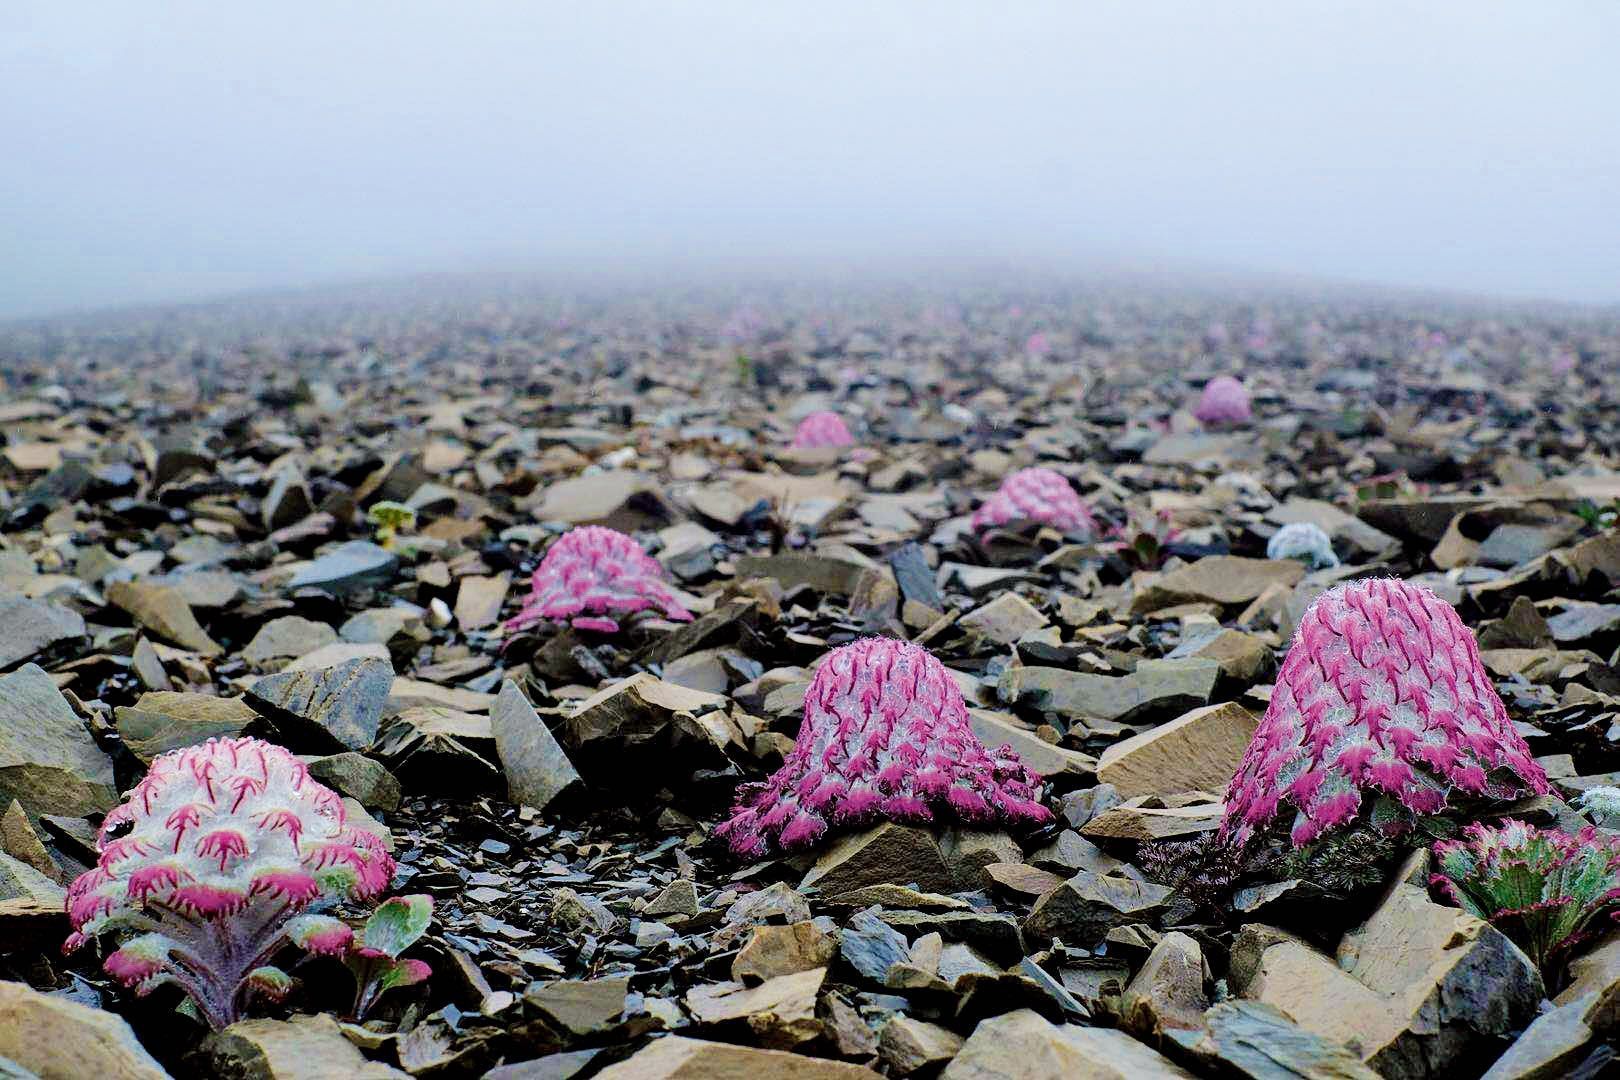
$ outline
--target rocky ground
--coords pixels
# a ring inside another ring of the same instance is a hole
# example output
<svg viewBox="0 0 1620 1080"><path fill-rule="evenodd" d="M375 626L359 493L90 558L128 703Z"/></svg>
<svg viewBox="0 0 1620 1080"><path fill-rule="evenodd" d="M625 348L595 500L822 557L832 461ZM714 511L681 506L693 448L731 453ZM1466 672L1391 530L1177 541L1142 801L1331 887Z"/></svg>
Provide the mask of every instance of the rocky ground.
<svg viewBox="0 0 1620 1080"><path fill-rule="evenodd" d="M1304 606L1340 580L1392 575L1425 583L1456 606L1556 795L1489 812L1573 824L1572 798L1620 771L1620 534L1602 512L1619 498L1620 318L1354 296L1251 298L1078 288L561 295L517 286L233 304L0 329L0 1055L43 1076L804 1077L1520 1077L1614 1075L1620 939L1600 939L1546 981L1499 931L1430 895L1425 848L1235 877L1217 896L1185 887L1172 843L1208 833ZM344 1019L353 988L335 960L301 963L287 1001L215 1035L181 1012L172 989L137 999L103 975L94 948L64 958L63 887L91 863L94 825L163 750L242 731L282 742L391 837L400 891L433 896L436 921L414 952L435 971L427 984L391 992L363 1026ZM1034 833L887 826L831 839L807 856L741 865L710 837L738 786L779 765L796 732L812 667L829 648L875 632L924 643L955 673L985 743L1010 742L1045 781L1056 824ZM613 635L549 626L504 633L548 540L586 522L632 532L667 570L694 622L641 617ZM971 511L1013 469L1039 463L1065 474L1104 526L1090 542L1030 528L972 533ZM1206 431L1189 412L1204 382L1237 374L1254 398L1254 421ZM1339 567L1265 559L1266 539L1287 522L1316 522L1334 539ZM857 450L789 450L795 421L817 408L843 414ZM416 525L379 538L367 510L384 500L413 507Z"/></svg>

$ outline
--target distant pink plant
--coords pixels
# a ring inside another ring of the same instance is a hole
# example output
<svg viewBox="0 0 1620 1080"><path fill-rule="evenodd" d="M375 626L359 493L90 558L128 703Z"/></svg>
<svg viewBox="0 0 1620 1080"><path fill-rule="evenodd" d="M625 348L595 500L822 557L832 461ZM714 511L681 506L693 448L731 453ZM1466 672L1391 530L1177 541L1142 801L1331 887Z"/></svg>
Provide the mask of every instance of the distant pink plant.
<svg viewBox="0 0 1620 1080"><path fill-rule="evenodd" d="M1303 616L1278 677L1268 707L1229 786L1221 832L1242 846L1290 805L1295 811L1291 837L1297 847L1358 816L1367 792L1381 793L1415 815L1435 814L1445 808L1454 790L1478 797L1511 798L1550 790L1545 775L1512 725L1482 665L1474 638L1451 606L1424 587L1392 579L1354 581L1322 595Z"/></svg>
<svg viewBox="0 0 1620 1080"><path fill-rule="evenodd" d="M1049 337L1043 332L1035 332L1028 337L1025 344L1025 352L1032 357L1043 357L1050 353L1051 347Z"/></svg>
<svg viewBox="0 0 1620 1080"><path fill-rule="evenodd" d="M808 415L799 423L791 446L796 449L838 447L853 446L854 440L844 421L837 413L829 411L818 411Z"/></svg>
<svg viewBox="0 0 1620 1080"><path fill-rule="evenodd" d="M775 848L790 850L810 846L834 828L852 827L878 820L923 824L941 816L976 824L1041 824L1052 817L1039 800L1040 778L1026 767L1008 744L988 752L972 730L961 690L940 662L921 646L893 639L869 638L833 650L818 668L807 692L801 730L782 767L765 782L742 788L733 816L716 831L737 855L758 857Z"/></svg>
<svg viewBox="0 0 1620 1080"><path fill-rule="evenodd" d="M505 629L516 631L543 620L569 621L576 628L612 633L620 628L612 613L631 613L656 607L665 617L677 621L689 621L694 617L681 605L663 577L663 569L632 537L603 526L584 526L570 530L549 548L532 575L532 590L518 614L506 622Z"/></svg>
<svg viewBox="0 0 1620 1080"><path fill-rule="evenodd" d="M1219 376L1209 381L1204 388L1201 398L1194 412L1195 418L1206 424L1233 423L1246 423L1253 417L1249 393L1242 383L1230 376Z"/></svg>
<svg viewBox="0 0 1620 1080"><path fill-rule="evenodd" d="M311 779L306 766L286 750L254 738L217 739L155 757L147 775L105 819L97 838L98 865L77 878L68 890L66 908L75 931L64 946L70 952L106 931L139 931L105 959L105 971L143 995L166 983L177 983L216 1030L237 1020L250 990L278 1000L290 987L290 978L271 961L289 943L313 953L342 955L352 942L352 930L334 917L299 913L318 900L373 898L389 885L395 865L380 836L348 824L339 794Z"/></svg>
<svg viewBox="0 0 1620 1080"><path fill-rule="evenodd" d="M1096 530L1095 519L1086 504L1082 502L1065 477L1049 468L1032 467L1015 472L1005 478L997 491L984 502L973 515L972 526L976 532L1017 522L1037 522L1051 525L1065 532L1092 535Z"/></svg>

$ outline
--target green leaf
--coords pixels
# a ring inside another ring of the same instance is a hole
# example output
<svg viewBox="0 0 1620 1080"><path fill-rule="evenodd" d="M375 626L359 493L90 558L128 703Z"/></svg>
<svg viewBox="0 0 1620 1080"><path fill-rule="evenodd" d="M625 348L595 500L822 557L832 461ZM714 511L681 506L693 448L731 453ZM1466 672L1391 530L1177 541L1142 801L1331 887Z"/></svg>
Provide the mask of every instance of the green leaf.
<svg viewBox="0 0 1620 1080"><path fill-rule="evenodd" d="M423 961L411 959L395 961L390 968L384 972L378 982L380 992L395 988L413 985L425 981L431 974L431 967Z"/></svg>
<svg viewBox="0 0 1620 1080"><path fill-rule="evenodd" d="M292 981L286 972L275 966L267 965L253 969L247 976L248 985L272 1001L279 1001L286 996L292 986Z"/></svg>
<svg viewBox="0 0 1620 1080"><path fill-rule="evenodd" d="M422 893L408 896L392 898L382 903L368 921L363 932L363 943L368 948L375 949L395 959L422 935L431 921L433 906L432 898Z"/></svg>
<svg viewBox="0 0 1620 1080"><path fill-rule="evenodd" d="M288 921L286 930L289 940L298 947L317 954L340 956L349 948L354 935L345 923L333 917L315 914L303 914Z"/></svg>

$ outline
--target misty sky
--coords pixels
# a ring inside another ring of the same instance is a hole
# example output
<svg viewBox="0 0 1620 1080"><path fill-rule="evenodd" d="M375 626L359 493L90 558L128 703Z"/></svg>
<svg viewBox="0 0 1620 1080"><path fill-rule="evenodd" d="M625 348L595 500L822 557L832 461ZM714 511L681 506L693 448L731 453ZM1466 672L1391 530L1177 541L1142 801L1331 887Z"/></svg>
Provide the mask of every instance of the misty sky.
<svg viewBox="0 0 1620 1080"><path fill-rule="evenodd" d="M0 5L0 317L424 270L566 266L569 259L1017 255L1207 264L1525 296L1620 302L1620 6L1609 0L1362 2L817 2L552 3L403 0L245 3L9 0Z"/></svg>

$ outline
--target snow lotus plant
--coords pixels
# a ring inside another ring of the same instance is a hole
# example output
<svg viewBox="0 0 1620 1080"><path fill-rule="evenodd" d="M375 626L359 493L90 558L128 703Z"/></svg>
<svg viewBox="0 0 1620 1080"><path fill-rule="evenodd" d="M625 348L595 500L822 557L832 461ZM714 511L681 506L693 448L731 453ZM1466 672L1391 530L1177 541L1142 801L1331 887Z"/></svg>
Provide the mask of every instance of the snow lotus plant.
<svg viewBox="0 0 1620 1080"><path fill-rule="evenodd" d="M1433 850L1438 869L1430 883L1469 913L1493 923L1517 943L1544 972L1550 973L1607 913L1613 917L1620 902L1620 839L1601 835L1590 826L1573 835L1556 829L1545 830L1511 819L1500 826L1469 825L1462 839L1438 843Z"/></svg>
<svg viewBox="0 0 1620 1080"><path fill-rule="evenodd" d="M1550 791L1545 775L1512 724L1480 658L1475 638L1450 605L1426 588L1390 578L1352 582L1325 593L1304 613L1282 666L1269 703L1227 792L1221 834L1241 847L1279 821L1288 821L1295 848L1364 816L1375 825L1396 828L1454 805L1457 799L1511 799Z"/></svg>
<svg viewBox="0 0 1620 1080"><path fill-rule="evenodd" d="M832 411L820 411L809 414L798 425L791 446L796 449L834 448L853 446L853 437L841 416Z"/></svg>
<svg viewBox="0 0 1620 1080"><path fill-rule="evenodd" d="M1051 525L1066 533L1073 533L1089 537L1096 532L1096 522L1091 510L1079 497L1063 475L1047 468L1032 467L1016 471L1005 478L996 492L986 499L972 516L972 527L976 531L1013 524L1032 522Z"/></svg>
<svg viewBox="0 0 1620 1080"><path fill-rule="evenodd" d="M508 631L518 631L543 621L569 622L575 628L607 633L618 632L619 622L612 616L654 609L668 619L691 622L693 615L684 608L664 578L663 568L630 536L603 526L584 526L570 530L549 547L532 576L530 597L526 598L519 613L504 625Z"/></svg>
<svg viewBox="0 0 1620 1080"><path fill-rule="evenodd" d="M1239 380L1230 376L1219 376L1209 381L1204 388L1199 402L1194 411L1195 418L1206 425L1241 424L1249 422L1253 416L1249 392Z"/></svg>
<svg viewBox="0 0 1620 1080"><path fill-rule="evenodd" d="M408 896L391 898L380 905L367 922L357 942L352 945L344 961L356 979L357 993L353 1014L356 1019L362 1019L379 997L389 989L417 984L430 977L431 969L424 961L399 958L402 952L420 938L431 921L433 906L432 898L421 893Z"/></svg>
<svg viewBox="0 0 1620 1080"><path fill-rule="evenodd" d="M309 909L341 900L367 901L379 895L391 881L395 865L380 836L348 824L339 794L310 778L306 766L283 748L253 738L219 739L157 756L145 777L106 818L97 839L98 863L69 886L66 905L74 931L64 946L69 952L106 933L121 935L123 944L104 961L107 972L142 995L169 982L180 986L209 1025L217 1029L236 1021L253 991L275 1001L290 990L290 977L272 961L289 944L315 954L344 956L354 935L344 922Z"/></svg>
<svg viewBox="0 0 1620 1080"><path fill-rule="evenodd" d="M1045 824L1053 815L1040 802L1041 778L1026 767L1009 744L988 750L973 731L961 690L946 668L928 650L908 642L874 636L833 650L817 669L806 693L802 728L782 767L763 783L742 786L732 817L715 831L739 857L761 857L772 851L810 848L830 832L884 820L922 825L944 819L985 826Z"/></svg>

